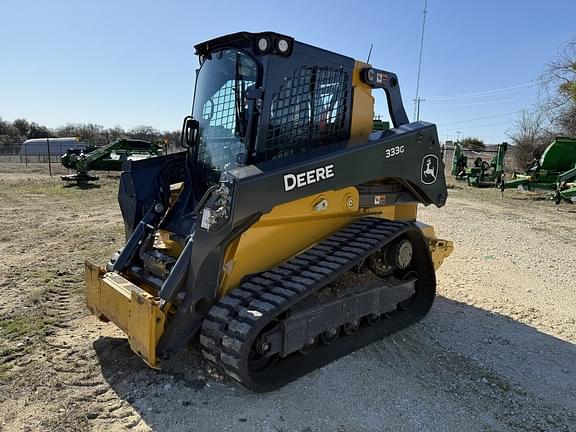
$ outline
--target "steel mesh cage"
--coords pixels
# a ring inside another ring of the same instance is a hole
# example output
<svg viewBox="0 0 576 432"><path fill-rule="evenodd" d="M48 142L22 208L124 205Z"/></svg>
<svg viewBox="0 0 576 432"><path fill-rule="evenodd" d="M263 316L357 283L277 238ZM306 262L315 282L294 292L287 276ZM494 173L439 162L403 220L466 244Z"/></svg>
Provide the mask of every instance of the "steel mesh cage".
<svg viewBox="0 0 576 432"><path fill-rule="evenodd" d="M239 134L238 121L245 120L237 118L241 110L235 104L242 100L245 92L249 86L254 85L254 81L246 80L238 80L239 88L237 92L235 81L229 80L206 102L202 109L202 116L210 119L204 128L198 150L198 163L204 172L204 176L210 181L217 181L220 172L224 170L226 164L235 160L236 155L245 151L245 145Z"/></svg>
<svg viewBox="0 0 576 432"><path fill-rule="evenodd" d="M348 138L346 128L347 97L349 74L341 68L336 68L316 66L304 66L294 72L292 77L287 79L277 92L272 97L269 122L263 160L269 160L280 159L333 144Z"/></svg>
<svg viewBox="0 0 576 432"><path fill-rule="evenodd" d="M205 129L202 137L203 143L199 146L198 161L207 165L223 169L222 163L230 158L228 156L229 151L234 155L241 151L244 145L237 137L237 124L235 103L236 99L235 85L234 81L228 81L225 85L221 87L207 103L203 106L203 114L204 118L210 118L208 125ZM243 88L241 93L250 83L242 80L240 84Z"/></svg>

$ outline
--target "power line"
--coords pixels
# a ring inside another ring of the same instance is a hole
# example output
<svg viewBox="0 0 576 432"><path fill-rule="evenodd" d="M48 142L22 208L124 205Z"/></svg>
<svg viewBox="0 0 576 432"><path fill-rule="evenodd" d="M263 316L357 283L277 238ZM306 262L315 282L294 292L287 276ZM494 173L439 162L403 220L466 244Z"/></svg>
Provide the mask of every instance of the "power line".
<svg viewBox="0 0 576 432"><path fill-rule="evenodd" d="M437 96L432 96L426 98L432 100L452 100L457 99L472 98L487 97L499 93L518 91L524 91L536 87L536 83L532 81L529 82L512 86L504 87L488 90L470 93L462 94L451 95Z"/></svg>
<svg viewBox="0 0 576 432"><path fill-rule="evenodd" d="M477 134L480 138L485 139L504 138L506 138L506 134L494 135ZM441 140L443 140L445 141L450 139L451 137L453 140L454 135L452 134L444 134L446 135L441 135Z"/></svg>
<svg viewBox="0 0 576 432"><path fill-rule="evenodd" d="M424 0L424 5L422 25L422 31L421 36L419 58L417 76L416 91L414 111L414 116L412 117L416 120L419 115L419 107L421 100L419 96L419 92L421 73L421 69L423 53L424 37L425 31L425 27L427 11L427 0Z"/></svg>
<svg viewBox="0 0 576 432"><path fill-rule="evenodd" d="M459 103L451 103L450 106L466 106L485 105L509 102L517 101L519 99L517 98L513 98L511 99L504 99L496 100L481 102ZM430 101L433 102L445 102L443 101Z"/></svg>
<svg viewBox="0 0 576 432"><path fill-rule="evenodd" d="M499 122L495 123L483 124L471 126L461 126L453 128L440 128L444 131L451 131L463 129L473 129L478 128L495 126L507 124L510 124L510 122Z"/></svg>
<svg viewBox="0 0 576 432"><path fill-rule="evenodd" d="M497 114L486 116L465 120L457 121L446 123L442 123L438 122L437 124L445 126L456 124L467 123L485 119L492 118L519 113L522 111L520 110L516 110L518 111L514 111L505 113Z"/></svg>

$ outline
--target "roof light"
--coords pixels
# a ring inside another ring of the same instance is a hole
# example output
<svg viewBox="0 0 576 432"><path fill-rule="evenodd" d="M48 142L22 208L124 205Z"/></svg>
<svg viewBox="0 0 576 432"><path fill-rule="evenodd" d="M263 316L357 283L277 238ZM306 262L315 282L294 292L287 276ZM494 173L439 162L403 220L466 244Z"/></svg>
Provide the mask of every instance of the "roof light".
<svg viewBox="0 0 576 432"><path fill-rule="evenodd" d="M259 38L257 43L259 51L263 52L263 53L268 51L270 48L270 43L269 39L265 37L260 37L262 38Z"/></svg>
<svg viewBox="0 0 576 432"><path fill-rule="evenodd" d="M281 54L287 54L289 50L290 46L288 41L286 39L282 39L282 38L277 40L276 46L278 50Z"/></svg>

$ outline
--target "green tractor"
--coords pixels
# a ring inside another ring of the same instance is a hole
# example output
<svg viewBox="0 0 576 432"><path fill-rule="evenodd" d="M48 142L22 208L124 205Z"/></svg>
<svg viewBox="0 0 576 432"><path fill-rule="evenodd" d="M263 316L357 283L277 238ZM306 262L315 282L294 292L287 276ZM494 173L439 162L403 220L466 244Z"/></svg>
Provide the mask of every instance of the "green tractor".
<svg viewBox="0 0 576 432"><path fill-rule="evenodd" d="M69 149L61 158L61 162L64 167L75 171L75 173L61 176L62 180L68 182L75 182L79 185L98 180L98 176L89 173L89 170L114 171L121 171L124 161L129 160L140 160L162 155L163 153L163 147L143 140L120 139L101 147L90 147L85 150L75 149Z"/></svg>
<svg viewBox="0 0 576 432"><path fill-rule="evenodd" d="M512 178L504 183L504 188L517 188L526 191L551 191L557 204L563 201L570 202L574 202L576 198L576 138L556 137L545 150L539 159L534 159L528 166L525 174L514 173Z"/></svg>

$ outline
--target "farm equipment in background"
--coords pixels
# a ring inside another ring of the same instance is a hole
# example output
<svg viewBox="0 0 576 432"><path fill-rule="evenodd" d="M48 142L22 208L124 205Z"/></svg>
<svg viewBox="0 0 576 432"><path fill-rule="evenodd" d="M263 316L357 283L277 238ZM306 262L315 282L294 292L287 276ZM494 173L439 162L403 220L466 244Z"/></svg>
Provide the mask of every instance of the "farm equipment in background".
<svg viewBox="0 0 576 432"><path fill-rule="evenodd" d="M451 167L451 174L458 180L466 180L469 186L478 187L496 187L500 186L504 172L504 162L508 144L505 142L496 146L496 150L484 150L476 152L471 150L465 150L458 141L454 145L452 162ZM496 154L489 162L479 156L475 158L472 168L467 168L468 158L463 152L468 151L477 154Z"/></svg>
<svg viewBox="0 0 576 432"><path fill-rule="evenodd" d="M195 339L204 357L246 388L256 391L271 391L315 369L422 319L432 307L436 286L435 271L452 251L452 242L438 239L432 227L416 220L419 204L443 206L448 196L435 124L418 121L410 124L402 103L397 75L273 32L253 33L240 32L195 45L199 60L192 114L184 119L181 141L185 151L146 160L127 162L121 175L119 201L128 240L105 268L86 262L87 305L98 318L112 321L127 334L131 349L154 369ZM374 88L386 94L393 128L374 132Z"/></svg>
<svg viewBox="0 0 576 432"><path fill-rule="evenodd" d="M504 161L508 145L506 142L497 145L495 152L497 154L488 162L479 157L475 159L474 164L467 177L467 181L468 185L476 187L497 187L501 184L504 171ZM481 153L492 153L495 151L486 150Z"/></svg>
<svg viewBox="0 0 576 432"><path fill-rule="evenodd" d="M467 177L467 171L468 157L464 154L463 147L458 141L453 144L453 154L451 166L451 175L453 176L458 180L465 180Z"/></svg>
<svg viewBox="0 0 576 432"><path fill-rule="evenodd" d="M381 120L380 116L377 116L373 121L373 130L376 131L382 131L390 129L390 125L389 121L385 121Z"/></svg>
<svg viewBox="0 0 576 432"><path fill-rule="evenodd" d="M554 200L557 205L563 202L572 204L576 203L576 163L574 168L563 173L558 176L556 183L556 189L554 195Z"/></svg>
<svg viewBox="0 0 576 432"><path fill-rule="evenodd" d="M531 162L527 168L525 174L514 173L510 180L506 180L504 184L504 189L517 188L526 191L539 191L550 192L557 204L563 201L573 202L576 195L576 139L564 137L556 137L545 150L540 159L536 159Z"/></svg>
<svg viewBox="0 0 576 432"><path fill-rule="evenodd" d="M124 161L129 160L140 160L158 156L163 154L163 150L162 146L141 140L124 139L120 139L109 144L99 147L94 146L90 147L85 150L79 149L68 149L66 153L61 157L61 162L64 167L75 171L75 173L61 176L62 180L69 182L76 182L80 184L98 180L98 176L89 173L90 170L113 171L121 171Z"/></svg>

